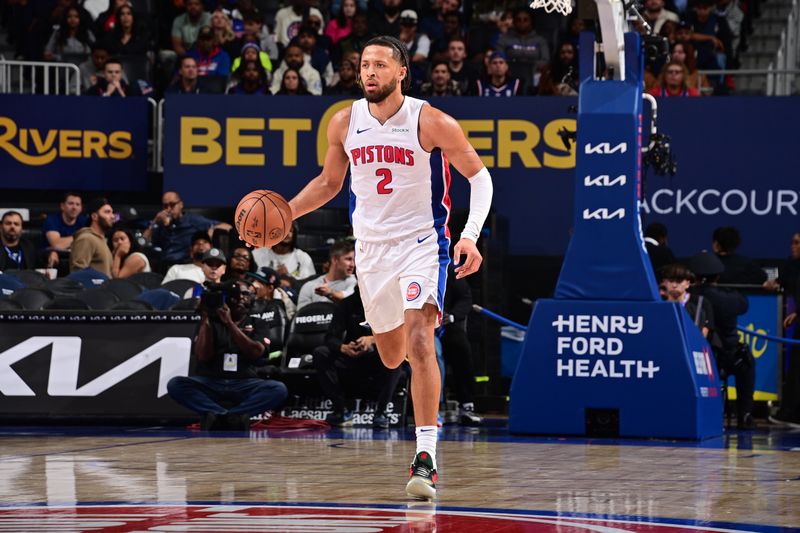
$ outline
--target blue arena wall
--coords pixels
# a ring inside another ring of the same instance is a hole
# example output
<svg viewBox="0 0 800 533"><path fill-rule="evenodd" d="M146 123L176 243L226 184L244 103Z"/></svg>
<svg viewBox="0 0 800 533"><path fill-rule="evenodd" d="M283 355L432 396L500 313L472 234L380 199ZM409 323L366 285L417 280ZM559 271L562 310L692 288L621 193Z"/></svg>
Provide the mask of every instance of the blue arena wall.
<svg viewBox="0 0 800 533"><path fill-rule="evenodd" d="M660 129L671 136L679 173L673 178L645 176L643 222L660 221L669 226L672 246L680 257L710 246L710 230L721 225L737 225L744 235L741 253L758 257L782 256L800 210L800 180L792 158L797 146L794 129L800 121L800 98L732 97L659 100ZM334 112L349 102L327 97L274 97L260 98L196 95L167 97L164 142L164 188L179 190L189 206L233 206L244 193L257 188L270 188L290 197L319 172L326 145L325 126ZM510 254L554 256L564 255L572 223L575 161L574 152L566 150L557 131L574 128L576 116L568 110L577 99L532 97L485 99L462 97L436 100L432 103L457 118L495 179L494 209L510 221ZM144 191L146 179L144 146L148 112L144 99L108 99L73 97L0 95L0 174L3 188L109 190ZM132 132L131 153L119 160L85 149L86 132L100 131L107 135L119 130ZM41 155L42 140L55 131L56 156L47 163L18 160L14 152ZM468 188L464 180L455 179L452 192L455 208L467 207ZM347 198L343 191L331 205L345 207ZM19 131L10 133L10 120Z"/></svg>

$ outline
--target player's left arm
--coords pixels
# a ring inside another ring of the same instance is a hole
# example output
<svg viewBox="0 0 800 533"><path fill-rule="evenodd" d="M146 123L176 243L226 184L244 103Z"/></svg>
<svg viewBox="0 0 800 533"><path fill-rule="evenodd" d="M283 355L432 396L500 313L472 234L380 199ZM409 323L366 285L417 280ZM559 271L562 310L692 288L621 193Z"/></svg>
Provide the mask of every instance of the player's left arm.
<svg viewBox="0 0 800 533"><path fill-rule="evenodd" d="M440 147L448 161L470 182L470 206L468 220L454 249L454 255L456 278L460 279L477 271L482 263L482 257L477 248L476 243L491 206L493 187L491 177L475 150L467 139L457 121L450 116L426 104L421 110L420 121L420 141L425 149Z"/></svg>

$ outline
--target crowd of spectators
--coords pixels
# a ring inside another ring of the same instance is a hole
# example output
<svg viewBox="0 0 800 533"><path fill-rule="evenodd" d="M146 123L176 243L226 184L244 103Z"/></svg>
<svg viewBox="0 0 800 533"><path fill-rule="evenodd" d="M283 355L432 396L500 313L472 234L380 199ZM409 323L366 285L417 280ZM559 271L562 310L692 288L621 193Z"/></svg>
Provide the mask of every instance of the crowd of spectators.
<svg viewBox="0 0 800 533"><path fill-rule="evenodd" d="M594 21L577 18L577 10L569 17L532 10L526 1L389 0L200 0L50 0L38 2L6 0L2 4L2 20L18 59L69 62L80 66L83 90L88 94L110 96L175 93L359 95L356 79L359 54L371 36L392 35L407 45L411 60L412 94L420 96L461 96L574 95L578 88L577 61L578 33L593 26ZM737 69L741 50L745 50L759 0L645 0L641 16L654 33L669 40L670 57L648 59L645 89L657 96L690 96L727 93L733 86L730 76L702 76L697 70ZM123 79L105 68L110 59L117 63ZM639 23L639 31L646 32L646 25Z"/></svg>

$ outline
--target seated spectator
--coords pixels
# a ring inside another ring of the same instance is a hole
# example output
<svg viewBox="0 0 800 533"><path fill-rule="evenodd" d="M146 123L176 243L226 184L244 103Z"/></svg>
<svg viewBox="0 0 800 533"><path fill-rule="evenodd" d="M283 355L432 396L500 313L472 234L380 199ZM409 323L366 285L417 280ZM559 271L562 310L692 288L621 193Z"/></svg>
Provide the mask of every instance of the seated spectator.
<svg viewBox="0 0 800 533"><path fill-rule="evenodd" d="M293 224L290 230L284 237L282 241L276 244L271 248L258 248L253 251L253 256L258 268L267 267L276 270L280 276L289 275L295 280L303 280L315 275L316 271L312 260L308 253L296 247L298 229L296 224Z"/></svg>
<svg viewBox="0 0 800 533"><path fill-rule="evenodd" d="M430 50L430 40L428 36L417 31L418 19L417 13L413 10L407 9L402 11L399 19L400 27L398 38L408 49L409 57L412 63L427 60Z"/></svg>
<svg viewBox="0 0 800 533"><path fill-rule="evenodd" d="M256 293L256 300L253 307L253 312L260 312L272 308L275 304L279 304L286 316L287 320L291 320L294 316L296 311L296 305L292 298L281 286L281 279L275 270L267 267L263 267L257 271L248 273L247 278L251 281Z"/></svg>
<svg viewBox="0 0 800 533"><path fill-rule="evenodd" d="M299 71L293 68L289 68L284 71L280 86L276 95L285 95L306 96L311 95L306 86L306 82L301 76Z"/></svg>
<svg viewBox="0 0 800 533"><path fill-rule="evenodd" d="M241 69L235 74L234 78L236 81L233 86L228 89L227 93L237 95L271 95L269 88L268 77L267 73L259 62L251 60L245 60Z"/></svg>
<svg viewBox="0 0 800 533"><path fill-rule="evenodd" d="M278 94L284 82L284 74L288 69L292 69L298 72L304 83L299 85L304 85L308 92L315 95L322 95L322 84L320 75L304 58L304 54L301 48L296 45L290 45L286 50L284 60L274 73L271 88L272 94ZM288 93L291 94L304 94L304 91L299 93Z"/></svg>
<svg viewBox="0 0 800 533"><path fill-rule="evenodd" d="M278 47L270 32L263 22L263 16L257 9L244 10L243 17L243 25L244 31L241 37L237 38L231 45L232 52L231 57L238 56L245 43L253 43L258 44L261 51L267 54L270 60L270 64L269 68L265 67L268 71L272 71L272 63L279 59L279 52Z"/></svg>
<svg viewBox="0 0 800 533"><path fill-rule="evenodd" d="M210 283L221 283L227 269L227 260L223 252L216 248L212 248L204 253L202 257L201 267L204 274L204 279L203 284Z"/></svg>
<svg viewBox="0 0 800 533"><path fill-rule="evenodd" d="M240 55L234 59L232 67L232 72L236 73L244 61L254 61L259 63L262 68L266 71L268 80L273 67L269 56L261 50L258 44L254 42L246 42L242 47L240 51Z"/></svg>
<svg viewBox="0 0 800 533"><path fill-rule="evenodd" d="M446 288L441 321L442 325L438 335L441 341L444 360L452 368L455 385L455 392L458 405L458 422L463 425L474 426L482 424L484 420L476 414L474 404L474 394L475 372L472 360L471 344L467 336L467 318L472 309L472 295L470 286L465 279L457 279L452 270L447 277Z"/></svg>
<svg viewBox="0 0 800 533"><path fill-rule="evenodd" d="M131 6L126 4L118 8L115 16L116 22L113 29L105 38L106 47L111 55L120 56L137 56L144 57L149 50L149 38L144 27L139 24L138 19Z"/></svg>
<svg viewBox="0 0 800 533"><path fill-rule="evenodd" d="M374 35L383 35L399 37L400 33L400 16L402 8L402 0L382 0L382 5L383 9L372 10L369 22L369 27Z"/></svg>
<svg viewBox="0 0 800 533"><path fill-rule="evenodd" d="M696 89L700 95L710 95L714 90L705 74L700 74L697 67L696 57L696 53L691 43L687 42L681 42L673 44L670 59L681 62L685 65L688 73L686 80L687 87Z"/></svg>
<svg viewBox="0 0 800 533"><path fill-rule="evenodd" d="M90 203L87 210L89 218L89 226L75 232L70 254L70 272L74 272L85 268L90 267L110 278L113 258L106 241L106 234L112 227L115 219L113 209L106 198L97 198Z"/></svg>
<svg viewBox="0 0 800 533"><path fill-rule="evenodd" d="M496 46L499 51L504 52L509 63L512 76L516 77L522 80L526 87L535 88L538 84L538 74L547 64L550 60L549 46L546 40L534 31L534 15L532 9L526 7L516 9L514 13L514 27L499 39Z"/></svg>
<svg viewBox="0 0 800 533"><path fill-rule="evenodd" d="M54 30L44 49L44 60L51 61L69 62L78 65L88 58L91 52L91 46L95 39L89 28L88 16L78 7L74 5L64 10L62 18L56 30Z"/></svg>
<svg viewBox="0 0 800 533"><path fill-rule="evenodd" d="M514 13L512 9L506 9L502 12L498 11L492 5L492 10L484 14L479 14L479 16L484 22L476 27L471 28L469 38L467 42L467 56L479 62L485 59L485 50L497 50L497 41L513 27Z"/></svg>
<svg viewBox="0 0 800 533"><path fill-rule="evenodd" d="M715 6L713 14L719 19L724 20L730 29L731 39L728 62L728 68L739 68L739 63L738 58L740 49L743 49L746 33L742 33L743 24L745 16L738 3L731 0L715 0Z"/></svg>
<svg viewBox="0 0 800 533"><path fill-rule="evenodd" d="M343 60L339 68L338 75L338 81L335 85L325 88L325 95L339 95L352 96L359 99L364 93L357 82L357 78L358 70L355 64L348 60Z"/></svg>
<svg viewBox="0 0 800 533"><path fill-rule="evenodd" d="M714 329L713 316L713 310L710 302L703 298L702 303L697 295L689 292L690 287L696 282L695 275L684 265L673 263L664 266L657 271L657 276L659 280L659 287L664 286L664 300L681 304L693 321L701 331L703 337L709 339ZM698 304L702 305L699 309Z"/></svg>
<svg viewBox="0 0 800 533"><path fill-rule="evenodd" d="M78 194L71 192L66 192L59 205L60 213L52 213L47 216L42 228L46 247L50 249L47 262L49 267L59 266L61 259L59 252L65 254L71 249L74 233L87 225L88 217L81 213L83 208L82 199Z"/></svg>
<svg viewBox="0 0 800 533"><path fill-rule="evenodd" d="M452 27L446 28L448 16L452 14L458 15L461 4L461 0L442 0L432 3L433 12L423 18L419 25L419 32L424 34L429 38L432 43L436 43L437 47L432 51L445 52L450 37L454 37L460 34L460 22L457 22L455 32ZM445 58L440 57L435 60L441 60Z"/></svg>
<svg viewBox="0 0 800 533"><path fill-rule="evenodd" d="M657 97L694 97L699 96L697 89L688 87L687 83L688 71L684 63L675 60L671 60L665 64L658 79L656 86L647 93Z"/></svg>
<svg viewBox="0 0 800 533"><path fill-rule="evenodd" d="M485 97L509 97L521 95L521 83L519 79L509 77L508 74L509 67L504 53L500 52L494 52L489 56L488 67L488 75L486 80L477 80L477 95Z"/></svg>
<svg viewBox="0 0 800 533"><path fill-rule="evenodd" d="M153 90L144 82L143 86L138 79L135 83L129 85L123 78L123 68L120 60L112 57L107 60L104 67L104 76L97 79L97 83L91 87L84 93L88 95L106 97L118 97L141 96L143 95L142 87L144 86L146 91Z"/></svg>
<svg viewBox="0 0 800 533"><path fill-rule="evenodd" d="M454 38L448 43L447 56L448 66L452 79L459 84L460 91L462 95L469 95L475 92L478 80L480 76L476 68L471 64L466 62L467 55L466 46L466 42L461 38Z"/></svg>
<svg viewBox="0 0 800 533"><path fill-rule="evenodd" d="M326 86L331 84L333 77L333 70L328 49L324 45L319 42L317 31L311 25L304 25L298 31L298 33L291 43L296 44L303 50L304 56L304 62L310 64L321 76Z"/></svg>
<svg viewBox="0 0 800 533"><path fill-rule="evenodd" d="M543 70L538 89L537 95L576 96L578 92L579 81L578 76L577 51L575 46L570 42L563 42L558 48L558 52L549 65Z"/></svg>
<svg viewBox="0 0 800 533"><path fill-rule="evenodd" d="M290 41L295 38L299 29L303 25L304 16L309 15L316 15L321 20L323 19L322 14L317 7L308 7L305 0L291 0L289 5L277 11L275 19L275 34L278 45L288 48Z"/></svg>
<svg viewBox="0 0 800 533"><path fill-rule="evenodd" d="M731 225L726 227L719 227L714 230L712 237L712 246L713 250L724 266L724 270L719 277L719 284L746 284L763 285L767 280L767 274L750 258L737 254L736 251L741 243L741 237L738 230Z"/></svg>
<svg viewBox="0 0 800 533"><path fill-rule="evenodd" d="M698 53L697 58L698 67L702 70L708 69L713 70L727 68L727 55L731 54L732 34L726 20L713 12L714 6L714 0L696 0L693 8L687 15L687 21L691 29L691 40Z"/></svg>
<svg viewBox="0 0 800 533"><path fill-rule="evenodd" d="M205 280L205 275L202 269L202 259L205 253L209 251L212 247L210 238L207 231L200 230L194 233L191 238L191 242L189 250L190 263L184 264L176 264L170 267L166 273L162 281L162 285L176 279L187 279L195 282L201 285Z"/></svg>
<svg viewBox="0 0 800 533"><path fill-rule="evenodd" d="M141 272L151 272L150 262L146 255L139 251L139 245L131 231L123 228L116 228L111 231L109 239L109 247L112 252L112 261L111 274L113 278L127 278L134 274Z"/></svg>
<svg viewBox="0 0 800 533"><path fill-rule="evenodd" d="M2 246L0 253L0 273L12 270L28 270L43 266L43 260L37 252L36 244L22 236L23 228L23 217L18 211L6 211L1 217L0 239Z"/></svg>
<svg viewBox="0 0 800 533"><path fill-rule="evenodd" d="M93 31L96 37L97 41L103 41L115 28L117 21L117 12L122 7L130 4L129 0L111 0L106 3L106 9L96 16L93 25ZM86 8L86 2L84 2L84 8Z"/></svg>
<svg viewBox="0 0 800 533"><path fill-rule="evenodd" d="M325 29L325 34L330 38L332 46L335 46L343 39L349 36L352 31L353 19L357 10L356 0L342 0L341 7L337 14L328 23Z"/></svg>
<svg viewBox="0 0 800 533"><path fill-rule="evenodd" d="M238 56L241 49L241 43L239 43L235 33L234 33L232 20L221 6L218 6L211 15L210 26L213 30L215 42L233 59Z"/></svg>
<svg viewBox="0 0 800 533"><path fill-rule="evenodd" d="M328 330L325 335L325 344L315 349L313 353L313 362L320 385L325 395L332 400L333 411L327 418L328 423L334 426L352 425L353 414L345 408L345 389L351 390L355 387L363 388L367 382L374 382L373 388L378 395L373 427L386 429L389 425L385 410L394 393L398 381L404 370L400 366L390 370L382 362L378 353L374 338L368 328L362 325L365 321L365 315L360 295L356 287L353 293L342 301L337 306Z"/></svg>
<svg viewBox="0 0 800 533"><path fill-rule="evenodd" d="M228 262L226 273L223 277L223 281L232 280L238 280L245 279L247 275L253 271L254 263L250 249L243 246L234 249Z"/></svg>
<svg viewBox="0 0 800 533"><path fill-rule="evenodd" d="M173 52L179 56L185 55L194 44L197 39L200 29L209 25L211 20L211 15L205 11L201 0L185 0L185 6L186 12L176 17L173 21L171 35Z"/></svg>
<svg viewBox="0 0 800 533"><path fill-rule="evenodd" d="M250 312L250 316L265 320L271 333L267 338L267 349L270 354L283 349L286 327L290 320L284 302L280 296L279 277L275 271L270 269L263 269L258 272L248 272L246 279L253 287L255 294L255 298ZM295 305L292 303L293 311Z"/></svg>
<svg viewBox="0 0 800 533"><path fill-rule="evenodd" d="M231 69L231 61L230 57L215 41L213 30L208 26L203 26L199 31L195 45L186 53L196 60L198 71L198 77L210 76L226 78L230 75Z"/></svg>
<svg viewBox="0 0 800 533"><path fill-rule="evenodd" d="M183 213L184 205L178 193L173 191L166 191L162 197L162 210L158 212L149 226L143 233L144 238L152 242L154 246L161 248L163 264L174 264L183 262L189 259L187 254L191 244L191 239L196 231L206 231L210 237L212 231L218 229L227 231L231 229L231 225L212 220L199 215L187 214Z"/></svg>
<svg viewBox="0 0 800 533"><path fill-rule="evenodd" d="M81 91L86 92L89 88L97 83L98 79L104 77L104 70L105 64L110 56L106 48L104 43L96 43L92 46L92 50L90 58L78 65L81 73Z"/></svg>
<svg viewBox="0 0 800 533"><path fill-rule="evenodd" d="M267 350L263 340L268 334L268 324L263 320L249 315L255 294L250 284L244 281L237 281L238 290L220 309L209 309L201 303L201 320L192 345L192 352L197 358L196 375L190 377L178 376L171 379L167 386L169 394L176 402L201 415L201 430L227 429L248 430L251 416L279 407L285 400L288 394L285 385L277 381L260 379L256 375L255 363L264 356ZM234 402L236 406L229 408L221 406L222 401Z"/></svg>
<svg viewBox="0 0 800 533"><path fill-rule="evenodd" d="M206 92L198 75L197 62L193 57L186 55L180 58L179 69L175 80L170 84L166 90L166 94L200 94Z"/></svg>
<svg viewBox="0 0 800 533"><path fill-rule="evenodd" d="M347 37L339 41L339 45L334 49L334 61L338 62L347 57L350 53L355 52L359 54L363 51L364 46L375 34L371 31L366 13L358 12L353 16L353 26L351 34ZM359 65L360 61L355 63Z"/></svg>
<svg viewBox="0 0 800 533"><path fill-rule="evenodd" d="M646 248L653 270L657 273L664 266L675 263L676 259L672 251L668 246L668 232L665 225L657 222L648 225L644 231L644 239Z"/></svg>
<svg viewBox="0 0 800 533"><path fill-rule="evenodd" d="M429 58L432 61L447 61L449 56L449 43L454 39L464 39L464 34L462 21L460 13L456 11L452 11L443 15L443 36L435 38L430 35L431 43Z"/></svg>
<svg viewBox="0 0 800 533"><path fill-rule="evenodd" d="M338 302L351 295L356 287L356 278L353 273L355 268L353 243L349 241L338 241L331 246L330 253L330 265L326 274L306 282L302 287L298 299L298 310L312 302L329 301Z"/></svg>
<svg viewBox="0 0 800 533"><path fill-rule="evenodd" d="M680 21L679 16L675 13L664 8L664 0L645 0L642 16L652 29L653 34L659 34L665 22L671 21L676 23Z"/></svg>
<svg viewBox="0 0 800 533"><path fill-rule="evenodd" d="M451 79L450 71L446 62L441 61L434 64L431 70L430 81L422 84L420 88L420 94L425 97L461 96L460 88L458 83Z"/></svg>

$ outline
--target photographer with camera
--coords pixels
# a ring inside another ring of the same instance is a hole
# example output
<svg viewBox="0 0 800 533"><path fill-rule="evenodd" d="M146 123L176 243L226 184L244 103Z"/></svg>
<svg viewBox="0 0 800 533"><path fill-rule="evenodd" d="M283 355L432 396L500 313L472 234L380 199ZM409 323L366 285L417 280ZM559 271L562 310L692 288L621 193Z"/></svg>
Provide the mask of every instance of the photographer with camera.
<svg viewBox="0 0 800 533"><path fill-rule="evenodd" d="M176 402L201 415L201 430L225 429L248 430L251 416L279 407L285 400L288 394L286 386L281 382L257 378L255 362L264 356L267 349L263 339L268 337L268 324L263 320L249 314L256 293L248 280L236 280L221 284L207 282L198 308L201 318L192 347L192 352L197 358L196 375L188 377L180 376L172 378L167 385L169 394Z"/></svg>
<svg viewBox="0 0 800 533"><path fill-rule="evenodd" d="M711 339L720 375L723 379L731 374L736 377L737 407L737 420L739 429L753 429L755 425L752 415L753 399L755 384L755 360L748 347L739 342L737 328L737 317L747 312L749 304L745 296L734 289L720 287L716 284L726 268L715 254L704 251L692 257L689 262L690 270L698 277L698 283L691 288L691 293L699 299L710 301L713 312L714 329L716 334Z"/></svg>

